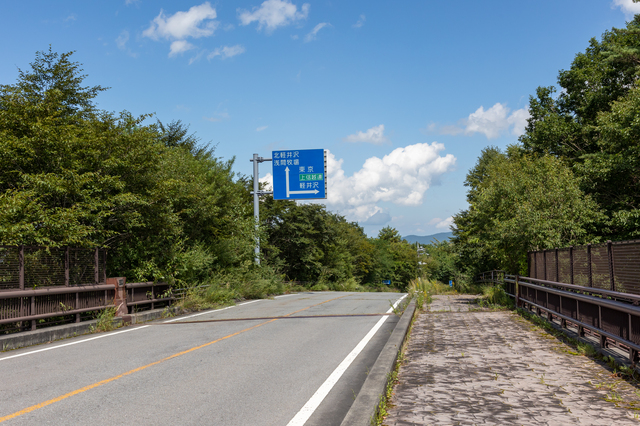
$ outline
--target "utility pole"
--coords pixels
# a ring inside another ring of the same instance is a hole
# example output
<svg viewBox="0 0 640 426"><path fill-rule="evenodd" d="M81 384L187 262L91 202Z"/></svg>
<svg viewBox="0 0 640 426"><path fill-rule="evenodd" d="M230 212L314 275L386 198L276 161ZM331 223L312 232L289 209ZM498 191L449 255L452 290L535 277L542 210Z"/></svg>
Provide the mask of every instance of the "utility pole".
<svg viewBox="0 0 640 426"><path fill-rule="evenodd" d="M251 193L254 199L254 213L256 238L255 253L255 263L259 265L260 263L260 243L258 234L259 228L259 196L264 195L273 194L273 191L263 191L259 190L259 163L266 161L272 161L272 159L260 157L257 153L253 153L253 158L249 160L253 163L253 190Z"/></svg>

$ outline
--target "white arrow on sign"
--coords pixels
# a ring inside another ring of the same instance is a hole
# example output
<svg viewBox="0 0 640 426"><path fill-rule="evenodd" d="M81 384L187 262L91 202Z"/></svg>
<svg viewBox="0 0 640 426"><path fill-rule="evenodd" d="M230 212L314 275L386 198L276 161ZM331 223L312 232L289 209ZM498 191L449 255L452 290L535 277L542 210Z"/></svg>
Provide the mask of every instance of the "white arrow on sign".
<svg viewBox="0 0 640 426"><path fill-rule="evenodd" d="M316 190L295 191L290 191L289 186L289 168L287 167L285 168L286 178L286 194L287 198L289 198L291 193L292 194L318 194L319 192L316 188Z"/></svg>

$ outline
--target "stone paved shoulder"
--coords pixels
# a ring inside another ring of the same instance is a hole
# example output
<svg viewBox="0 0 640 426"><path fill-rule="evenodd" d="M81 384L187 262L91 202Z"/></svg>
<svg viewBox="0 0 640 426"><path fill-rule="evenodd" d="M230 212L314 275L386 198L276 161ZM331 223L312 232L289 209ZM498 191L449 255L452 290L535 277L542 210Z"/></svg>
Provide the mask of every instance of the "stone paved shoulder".
<svg viewBox="0 0 640 426"><path fill-rule="evenodd" d="M487 312L474 310L473 296L435 296L428 312L421 313L415 322L405 355L405 362L400 369L389 414L383 423L388 426L405 425L507 424L520 425L625 425L640 424L634 404L640 405L640 392L630 384L613 376L611 372L587 357L572 354L566 345L536 329L516 314L507 311Z"/></svg>

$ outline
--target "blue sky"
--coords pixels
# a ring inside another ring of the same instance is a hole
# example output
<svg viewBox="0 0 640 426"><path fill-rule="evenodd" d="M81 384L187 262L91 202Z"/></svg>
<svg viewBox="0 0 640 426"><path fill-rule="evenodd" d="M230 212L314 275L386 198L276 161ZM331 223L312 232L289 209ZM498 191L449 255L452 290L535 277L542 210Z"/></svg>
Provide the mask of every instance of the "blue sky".
<svg viewBox="0 0 640 426"><path fill-rule="evenodd" d="M493 145L503 148L516 141L526 123L528 99L538 86L556 85L557 71L568 68L575 54L586 49L590 37L599 37L606 29L623 26L640 8L630 0L446 1L315 1L279 0L230 2L123 0L99 1L0 1L0 84L14 84L19 68L27 69L36 52L51 47L58 52L76 51L72 58L83 64L87 84L111 87L97 98L98 107L111 111L127 110L136 115L151 113L164 122L181 119L202 141L217 144L217 155L225 159L236 157L235 171L251 175L253 152L269 158L273 149L329 149L328 208L360 223L372 237L386 224L395 227L403 235L425 235L449 230L450 216L467 207L463 182L484 146ZM271 163L261 163L261 178L270 179Z"/></svg>

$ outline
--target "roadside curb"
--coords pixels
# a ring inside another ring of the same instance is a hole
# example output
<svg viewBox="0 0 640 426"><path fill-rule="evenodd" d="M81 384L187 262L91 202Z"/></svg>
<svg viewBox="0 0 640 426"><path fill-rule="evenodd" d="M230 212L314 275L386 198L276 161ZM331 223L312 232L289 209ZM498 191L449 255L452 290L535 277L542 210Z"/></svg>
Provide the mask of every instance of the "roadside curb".
<svg viewBox="0 0 640 426"><path fill-rule="evenodd" d="M36 345L42 344L64 339L88 334L92 332L92 327L95 327L97 320L82 321L84 322L50 327L18 333L0 336L0 352ZM124 325L133 324L137 324L156 319L161 318L166 308L160 308L131 314L124 318L116 317L113 321L114 328L118 328Z"/></svg>
<svg viewBox="0 0 640 426"><path fill-rule="evenodd" d="M400 350L406 338L409 327L416 310L415 301L411 301L407 307L368 375L355 400L341 424L341 426L369 426L377 413L380 398L385 395L390 373L393 371Z"/></svg>

